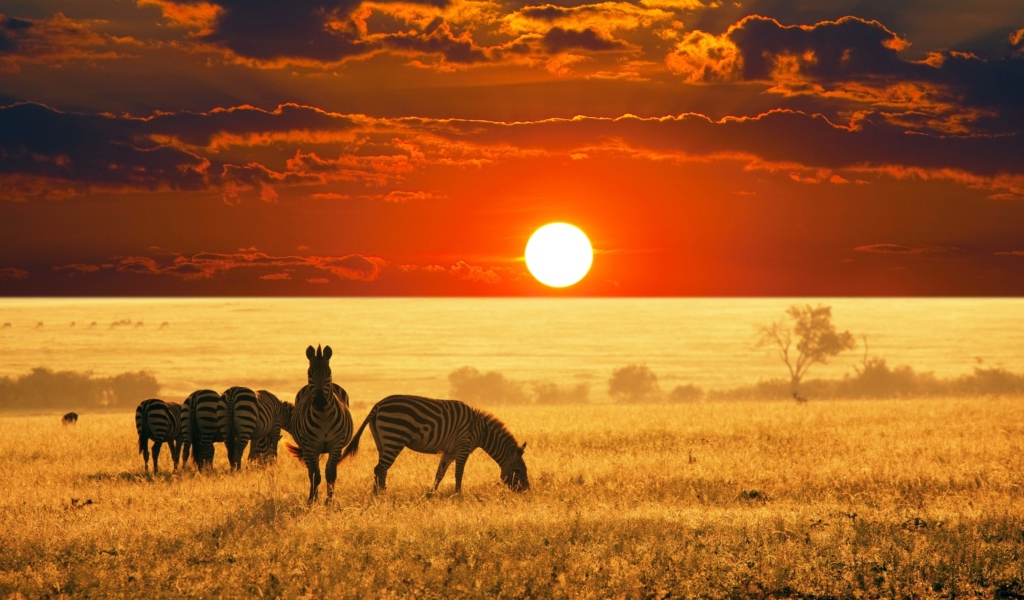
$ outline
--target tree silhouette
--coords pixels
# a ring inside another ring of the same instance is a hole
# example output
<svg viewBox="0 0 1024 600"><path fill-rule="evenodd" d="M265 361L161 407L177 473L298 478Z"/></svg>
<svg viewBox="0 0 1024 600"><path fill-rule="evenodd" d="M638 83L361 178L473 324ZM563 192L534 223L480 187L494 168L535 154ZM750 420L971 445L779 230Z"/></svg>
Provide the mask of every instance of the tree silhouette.
<svg viewBox="0 0 1024 600"><path fill-rule="evenodd" d="M786 310L791 324L783 320L759 327L758 347L770 347L788 368L790 374L791 392L797 397L799 384L811 366L815 364L827 364L828 360L844 351L853 349L856 344L853 336L849 331L837 332L832 322L831 306L792 305ZM797 341L794 348L794 337Z"/></svg>
<svg viewBox="0 0 1024 600"><path fill-rule="evenodd" d="M633 402L656 401L661 398L661 391L656 374L646 365L632 364L614 370L609 381L609 395L618 402Z"/></svg>

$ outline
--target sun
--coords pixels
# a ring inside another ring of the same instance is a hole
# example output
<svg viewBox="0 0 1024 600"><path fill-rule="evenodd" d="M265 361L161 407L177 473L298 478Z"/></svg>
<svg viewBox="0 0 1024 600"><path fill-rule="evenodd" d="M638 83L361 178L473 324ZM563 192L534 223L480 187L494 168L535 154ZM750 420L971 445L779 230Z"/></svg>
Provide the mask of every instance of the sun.
<svg viewBox="0 0 1024 600"><path fill-rule="evenodd" d="M593 260L593 251L589 240L583 231L573 225L565 223L550 223L538 229L531 237L526 246L525 253L526 264L531 274L539 281L548 286L561 288L572 285L580 281L590 270Z"/></svg>

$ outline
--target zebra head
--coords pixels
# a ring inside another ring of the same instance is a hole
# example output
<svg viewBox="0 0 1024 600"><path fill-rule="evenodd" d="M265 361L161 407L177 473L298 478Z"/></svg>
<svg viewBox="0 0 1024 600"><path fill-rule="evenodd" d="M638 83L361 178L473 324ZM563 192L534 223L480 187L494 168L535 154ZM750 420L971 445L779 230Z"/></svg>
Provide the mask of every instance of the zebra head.
<svg viewBox="0 0 1024 600"><path fill-rule="evenodd" d="M279 405L278 420L278 425L282 429L291 433L292 429L291 426L291 422L294 409L294 405L290 402L284 401Z"/></svg>
<svg viewBox="0 0 1024 600"><path fill-rule="evenodd" d="M311 344L307 349L306 354L309 361L308 378L308 384L315 387L317 391L316 404L319 406L326 405L327 401L333 396L332 376L329 361L332 355L332 350L330 346L325 346L321 352L319 344L315 351Z"/></svg>
<svg viewBox="0 0 1024 600"><path fill-rule="evenodd" d="M526 447L525 441L521 446L514 447L511 454L504 462L501 469L501 481L514 492L523 492L529 489L530 486L528 481L527 468L523 459L523 454Z"/></svg>

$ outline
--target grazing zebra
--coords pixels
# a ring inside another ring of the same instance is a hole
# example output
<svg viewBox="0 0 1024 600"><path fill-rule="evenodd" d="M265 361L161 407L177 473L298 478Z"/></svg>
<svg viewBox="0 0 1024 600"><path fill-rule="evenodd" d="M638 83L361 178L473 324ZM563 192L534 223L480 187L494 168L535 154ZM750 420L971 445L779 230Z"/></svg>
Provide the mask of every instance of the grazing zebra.
<svg viewBox="0 0 1024 600"><path fill-rule="evenodd" d="M405 446L420 453L437 453L441 455L433 487L436 492L450 464L455 461L455 491L460 494L464 468L469 455L477 448L482 448L501 468L501 481L514 491L519 492L529 489L527 470L523 457L526 444L519 445L503 423L492 415L455 400L439 400L407 395L393 395L383 399L373 407L343 454L343 459L355 453L364 428L369 424L379 455L378 463L374 470L374 492L385 490L387 471Z"/></svg>
<svg viewBox="0 0 1024 600"><path fill-rule="evenodd" d="M273 394L265 390L260 390L255 393L245 388L233 388L224 394L226 398L232 390L244 390L244 392L236 392L232 412L234 444L234 459L240 469L242 455L247 443L251 442L249 461L258 460L272 461L276 459L278 442L281 436L280 429L289 427L292 405L287 402L287 407Z"/></svg>
<svg viewBox="0 0 1024 600"><path fill-rule="evenodd" d="M62 417L62 424L67 425L72 425L77 423L78 417L77 413L73 412L69 412Z"/></svg>
<svg viewBox="0 0 1024 600"><path fill-rule="evenodd" d="M249 461L259 461L263 463L275 463L278 452L278 446L281 436L281 430L290 430L290 423L294 407L291 401L279 401L275 425L271 428L270 433L262 437L252 439L250 446ZM273 395L261 389L258 394L266 393Z"/></svg>
<svg viewBox="0 0 1024 600"><path fill-rule="evenodd" d="M158 457L162 443L166 443L170 448L175 469L178 467L181 444L181 405L173 402L165 402L159 399L152 398L144 401L136 408L136 426L139 437L139 451L144 457L146 471L148 472L150 454L147 448L147 441L152 440L153 473L158 474Z"/></svg>
<svg viewBox="0 0 1024 600"><path fill-rule="evenodd" d="M227 415L226 404L222 395L212 390L205 389L193 392L186 401L189 406L189 441L192 447L193 459L199 470L212 465L215 453L214 442L226 442L227 424ZM229 459L232 453L229 446Z"/></svg>
<svg viewBox="0 0 1024 600"><path fill-rule="evenodd" d="M297 392L289 432L298 445L286 444L287 450L306 464L310 482L310 492L308 500L310 504L316 499L321 478L319 464L320 454L329 454L325 470L327 485L327 504L332 498L337 466L344 448L351 438L353 426L347 403L347 393L332 383L329 361L333 353L329 345L322 350L308 346L306 354L309 361L308 378L310 383Z"/></svg>
<svg viewBox="0 0 1024 600"><path fill-rule="evenodd" d="M257 418L257 406L258 402L256 393L247 387L234 386L225 391L222 396L225 402L226 418L225 442L228 448L229 462L233 470L240 470L244 451L252 436L252 432Z"/></svg>

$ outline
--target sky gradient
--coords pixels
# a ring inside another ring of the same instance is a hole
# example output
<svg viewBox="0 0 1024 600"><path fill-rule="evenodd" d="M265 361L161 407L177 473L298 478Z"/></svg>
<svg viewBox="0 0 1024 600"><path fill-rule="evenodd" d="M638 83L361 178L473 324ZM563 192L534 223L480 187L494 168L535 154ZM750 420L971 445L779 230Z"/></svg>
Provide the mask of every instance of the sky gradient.
<svg viewBox="0 0 1024 600"><path fill-rule="evenodd" d="M0 0L0 295L23 295L689 296L1024 295L1024 3L1014 0L715 1L683 0L536 3L478 0L387 2L332 1ZM549 221L569 221L587 232L597 252L591 274L563 291L546 288L528 274L521 254L532 231Z"/></svg>

